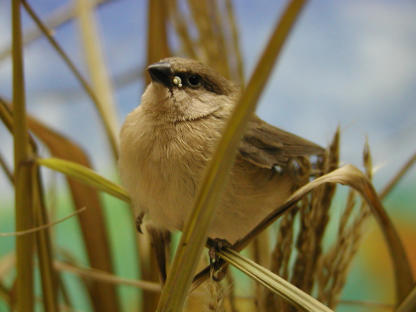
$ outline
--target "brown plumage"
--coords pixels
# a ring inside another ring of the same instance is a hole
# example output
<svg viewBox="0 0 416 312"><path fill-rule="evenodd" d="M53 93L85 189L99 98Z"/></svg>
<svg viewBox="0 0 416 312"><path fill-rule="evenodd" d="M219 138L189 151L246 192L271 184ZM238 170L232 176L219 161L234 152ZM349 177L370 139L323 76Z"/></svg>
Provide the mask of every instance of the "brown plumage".
<svg viewBox="0 0 416 312"><path fill-rule="evenodd" d="M148 67L152 80L143 95L141 105L128 115L121 131L120 141L121 143L119 164L122 180L132 199L138 214L145 213L147 222L156 228L168 230L181 230L192 207L201 180L201 176L215 148L224 126L240 94L238 87L202 63L184 58L172 57ZM289 170L288 162L299 157L324 154L324 149L317 145L266 123L254 115L243 137L235 163L232 170L230 182L226 189L209 231L209 237L224 239L232 243L245 235L259 222L290 195L296 182ZM278 165L279 172L273 170Z"/></svg>

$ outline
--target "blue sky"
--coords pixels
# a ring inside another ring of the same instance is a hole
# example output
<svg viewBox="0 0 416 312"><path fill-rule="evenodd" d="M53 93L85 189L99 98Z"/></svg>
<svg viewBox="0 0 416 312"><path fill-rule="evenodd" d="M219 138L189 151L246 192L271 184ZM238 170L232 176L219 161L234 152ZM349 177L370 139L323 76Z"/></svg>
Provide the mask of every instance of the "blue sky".
<svg viewBox="0 0 416 312"><path fill-rule="evenodd" d="M415 150L416 114L416 3L412 1L388 1L353 0L349 1L310 1L304 10L283 52L261 99L257 114L270 123L326 146L339 124L342 130L341 156L343 162L361 166L361 157L364 140L368 136L374 159L374 164L378 169L375 178L376 185L383 185L387 180ZM39 39L25 49L25 62L28 108L31 113L81 144L89 153L97 170L105 175L108 171L107 147L104 143L103 132L91 103L69 71L44 39ZM97 13L99 27L106 60L111 74L115 75L145 63L146 15L146 1L120 0L100 8ZM234 1L244 59L246 63L246 77L250 74L286 1ZM56 30L55 36L79 67L85 71L77 24L70 23ZM144 86L141 79L117 91L116 99L120 120L139 103ZM0 0L0 50L10 44L10 1ZM11 98L11 67L9 59L0 62L0 95ZM44 0L31 3L40 16L46 17L65 2ZM11 139L0 125L1 153L11 160ZM0 173L0 193L11 191ZM24 26L30 29L33 25L27 16L23 15ZM414 168L406 180L415 179Z"/></svg>

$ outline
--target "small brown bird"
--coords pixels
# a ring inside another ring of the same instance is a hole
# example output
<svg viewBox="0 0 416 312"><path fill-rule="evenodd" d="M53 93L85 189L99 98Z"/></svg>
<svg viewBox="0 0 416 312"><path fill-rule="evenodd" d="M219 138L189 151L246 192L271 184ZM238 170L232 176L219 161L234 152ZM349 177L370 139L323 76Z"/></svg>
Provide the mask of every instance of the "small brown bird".
<svg viewBox="0 0 416 312"><path fill-rule="evenodd" d="M121 131L119 168L122 180L131 198L139 216L147 215L148 221L154 229L173 231L182 229L192 208L200 184L203 171L211 157L227 120L240 95L240 88L201 62L172 56L147 67L152 80L142 96L141 105L128 115ZM279 129L253 115L240 145L230 180L208 233L209 238L222 239L232 243L241 238L260 222L263 218L287 199L297 181L287 169L290 160L310 155L321 155L325 150L317 145L299 137Z"/></svg>

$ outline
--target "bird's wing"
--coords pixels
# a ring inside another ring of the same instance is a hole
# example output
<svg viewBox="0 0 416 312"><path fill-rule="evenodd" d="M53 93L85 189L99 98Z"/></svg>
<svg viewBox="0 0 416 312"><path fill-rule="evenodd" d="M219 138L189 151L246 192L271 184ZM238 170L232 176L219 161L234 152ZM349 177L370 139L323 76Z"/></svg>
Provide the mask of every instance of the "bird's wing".
<svg viewBox="0 0 416 312"><path fill-rule="evenodd" d="M241 142L239 148L239 155L245 160L259 167L272 169L276 165L285 167L290 159L302 156L319 155L324 154L325 150L320 146L295 135L277 128L265 122L255 115L250 122Z"/></svg>

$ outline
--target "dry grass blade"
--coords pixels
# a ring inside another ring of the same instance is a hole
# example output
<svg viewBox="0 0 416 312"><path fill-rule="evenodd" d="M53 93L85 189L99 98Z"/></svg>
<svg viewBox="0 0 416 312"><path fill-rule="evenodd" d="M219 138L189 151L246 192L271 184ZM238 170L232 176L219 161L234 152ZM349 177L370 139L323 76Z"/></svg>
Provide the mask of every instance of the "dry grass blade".
<svg viewBox="0 0 416 312"><path fill-rule="evenodd" d="M43 302L45 311L50 312L58 311L58 280L56 272L52 264L53 254L51 240L49 233L49 231L36 231L36 245L39 261L39 265L42 282L41 284L43 292ZM37 228L49 228L48 223L48 216L45 203L42 183L39 167L33 164L32 169L34 180L34 196L35 220Z"/></svg>
<svg viewBox="0 0 416 312"><path fill-rule="evenodd" d="M23 6L36 24L41 30L44 34L50 43L61 57L63 60L80 83L94 104L97 110L104 127L106 133L112 149L114 155L118 154L117 150L118 150L116 137L109 122L106 118L106 115L101 104L99 99L91 87L82 75L80 71L76 68L74 64L69 57L55 39L51 36L50 32L26 1L22 1Z"/></svg>
<svg viewBox="0 0 416 312"><path fill-rule="evenodd" d="M6 163L6 162L2 155L0 153L0 166L3 170L3 171L11 184L14 185L14 179L13 174L11 170Z"/></svg>
<svg viewBox="0 0 416 312"><path fill-rule="evenodd" d="M135 287L152 292L160 292L161 288L160 284L146 281L127 279L116 276L103 271L98 270L90 268L83 268L65 263L66 262L55 261L55 266L57 270L72 273L88 279L95 280L117 285L125 285Z"/></svg>
<svg viewBox="0 0 416 312"><path fill-rule="evenodd" d="M192 40L188 30L186 21L184 16L183 16L178 8L177 2L176 0L166 1L169 7L169 11L170 17L175 28L176 33L182 44L182 49L185 54L191 58L196 59L197 55L194 47L194 43Z"/></svg>
<svg viewBox="0 0 416 312"><path fill-rule="evenodd" d="M78 215L82 233L89 261L92 267L109 272L113 271L112 259L102 207L97 191L93 188L82 184L67 176L67 178L76 210L85 207L89 208L83 213ZM28 121L30 130L47 146L52 155L59 158L77 163L85 167L90 167L90 162L83 150L74 143L62 135L52 130L33 118L29 118ZM113 285L103 284L94 282L89 289L90 298L96 311L115 311L111 308L118 306L118 302L115 290Z"/></svg>
<svg viewBox="0 0 416 312"><path fill-rule="evenodd" d="M15 197L15 227L17 231L25 230L34 226L33 204L32 200L33 190L33 178L31 168L25 164L30 157L29 143L26 118L23 57L23 53L21 29L20 1L16 0L12 2L12 47L13 51L12 55L13 75L13 93L14 113L13 117L14 143L14 165ZM34 308L33 267L34 235L32 235L21 236L16 238L17 280L17 310L31 312Z"/></svg>
<svg viewBox="0 0 416 312"><path fill-rule="evenodd" d="M101 176L89 168L81 165L77 163L57 158L38 158L36 161L39 165L47 167L51 169L62 173L72 178L76 179L80 182L96 189L107 193L124 201L129 203L130 199L128 195L125 190L120 187L120 186Z"/></svg>
<svg viewBox="0 0 416 312"><path fill-rule="evenodd" d="M400 180L416 162L416 153L414 153L411 158L407 161L399 171L388 184L384 187L379 196L382 201L391 191L397 184Z"/></svg>
<svg viewBox="0 0 416 312"><path fill-rule="evenodd" d="M225 77L230 78L229 65L228 67L227 53L224 42L223 29L219 24L219 14L217 0L208 1L206 0L201 1L197 0L188 0L188 5L195 25L198 30L198 44L202 53L201 58L203 62L214 68Z"/></svg>
<svg viewBox="0 0 416 312"><path fill-rule="evenodd" d="M185 225L178 249L159 302L158 311L181 311L189 288L207 236L207 231L220 198L235 156L235 152L244 130L246 124L253 114L259 97L264 87L283 44L305 1L296 1L291 1L276 27L264 52L252 76L248 85L225 127L222 137L205 173L191 214Z"/></svg>
<svg viewBox="0 0 416 312"><path fill-rule="evenodd" d="M55 29L60 26L62 26L71 21L75 15L74 12L73 3L69 3L71 4L66 4L50 14L45 20L46 26L51 29ZM37 28L33 28L23 32L23 43L25 46L29 44L42 36L42 32ZM9 57L12 52L11 46L0 50L0 61L4 60L5 58ZM110 2L118 1L116 0L96 0L92 2L97 6Z"/></svg>
<svg viewBox="0 0 416 312"><path fill-rule="evenodd" d="M416 285L404 300L400 303L396 310L396 312L411 312L416 310Z"/></svg>
<svg viewBox="0 0 416 312"><path fill-rule="evenodd" d="M65 221L71 218L77 214L82 212L87 208L85 207L82 208L72 213L65 217L50 223L35 227L31 229L16 232L0 233L0 237L19 236L25 235L33 233L49 228Z"/></svg>
<svg viewBox="0 0 416 312"><path fill-rule="evenodd" d="M235 55L235 69L237 81L238 81L242 88L244 88L245 81L244 80L244 69L241 51L240 50L239 36L238 29L234 13L232 2L231 0L226 0L225 2L228 20L231 29L232 47L234 52L233 55ZM233 61L233 57L230 61Z"/></svg>
<svg viewBox="0 0 416 312"><path fill-rule="evenodd" d="M115 104L112 85L109 76L104 60L96 24L93 13L94 5L91 1L77 0L76 5L79 20L81 37L83 45L86 62L92 82L93 89L99 100L99 104L101 105L102 117L105 122L109 126L112 133L110 138L115 140L115 142L111 142L114 159L118 159L118 148L117 133L119 128L118 121L118 115Z"/></svg>
<svg viewBox="0 0 416 312"><path fill-rule="evenodd" d="M148 2L148 13L147 56L147 64L151 64L160 60L161 59L170 55L170 51L167 38L167 33L166 28L168 17L168 6L165 0L153 0ZM149 82L148 78L146 82Z"/></svg>
<svg viewBox="0 0 416 312"><path fill-rule="evenodd" d="M315 312L320 311L330 312L333 311L309 295L273 273L265 268L248 259L243 257L235 251L226 248L218 252L218 255L226 261L234 266L252 278L294 305L305 311Z"/></svg>
<svg viewBox="0 0 416 312"><path fill-rule="evenodd" d="M363 197L371 208L373 214L378 222L383 233L390 252L394 269L396 285L396 292L397 300L401 301L410 291L414 282L410 265L402 243L395 228L386 213L372 185L361 171L351 165L346 165L305 185L299 189L280 207L266 218L250 233L240 241L234 245L235 250L240 250L259 233L268 226L279 216L288 210L305 195L314 189L325 183L338 183L348 185L358 191Z"/></svg>

